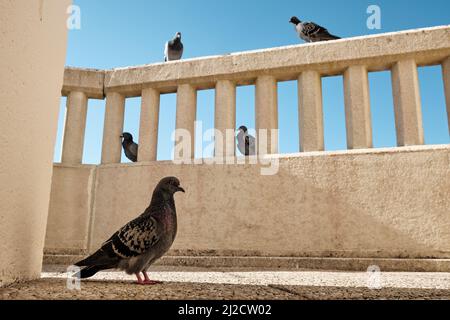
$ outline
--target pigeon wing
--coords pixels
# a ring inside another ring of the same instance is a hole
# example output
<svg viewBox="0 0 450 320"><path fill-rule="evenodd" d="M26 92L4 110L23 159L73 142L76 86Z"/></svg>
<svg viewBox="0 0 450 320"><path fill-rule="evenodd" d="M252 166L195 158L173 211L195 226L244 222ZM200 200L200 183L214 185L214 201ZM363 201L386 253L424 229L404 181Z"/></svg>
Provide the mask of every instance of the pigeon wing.
<svg viewBox="0 0 450 320"><path fill-rule="evenodd" d="M109 239L102 247L110 248L115 255L123 259L135 257L144 254L154 246L159 240L158 230L156 220L152 217L145 217L141 216L124 226Z"/></svg>
<svg viewBox="0 0 450 320"><path fill-rule="evenodd" d="M169 47L168 49L169 44L170 43L166 42L164 54L164 61L167 62L168 60L168 55Z"/></svg>
<svg viewBox="0 0 450 320"><path fill-rule="evenodd" d="M77 266L98 266L104 269L116 267L120 260L127 259L138 256L146 252L159 241L157 226L155 219L151 217L145 217L141 216L127 224L111 236L107 241L103 243L101 248L87 258L76 263Z"/></svg>
<svg viewBox="0 0 450 320"><path fill-rule="evenodd" d="M138 157L138 145L136 143L132 143L129 148L129 150L132 155L134 159L134 162L136 162Z"/></svg>
<svg viewBox="0 0 450 320"><path fill-rule="evenodd" d="M249 135L248 134L245 138L246 150L247 155L255 155L256 153L256 146L255 139L253 136Z"/></svg>
<svg viewBox="0 0 450 320"><path fill-rule="evenodd" d="M309 38L311 42L333 40L340 39L340 37L338 37L329 33L329 31L325 28L321 26L311 22L303 24L305 25L305 27L304 34Z"/></svg>
<svg viewBox="0 0 450 320"><path fill-rule="evenodd" d="M310 37L312 37L319 34L328 33L328 30L325 28L313 22L307 22L303 24L304 28L303 32Z"/></svg>

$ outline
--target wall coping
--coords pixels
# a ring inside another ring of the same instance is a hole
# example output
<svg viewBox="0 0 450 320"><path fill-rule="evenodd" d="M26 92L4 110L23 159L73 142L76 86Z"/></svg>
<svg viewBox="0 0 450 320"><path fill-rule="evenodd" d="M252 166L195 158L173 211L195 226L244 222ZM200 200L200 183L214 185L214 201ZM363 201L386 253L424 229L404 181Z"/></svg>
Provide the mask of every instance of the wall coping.
<svg viewBox="0 0 450 320"><path fill-rule="evenodd" d="M349 65L365 65L370 72L388 70L400 59L414 59L419 67L439 64L450 56L450 25L435 27L349 38L334 41L294 45L220 55L187 59L166 63L159 63L102 70L77 68L70 67L66 68L63 95L72 90L85 91L91 98L103 98L103 94L112 91L122 93L130 97L140 95L143 88L152 87L157 89L162 93L175 93L179 84L188 83L200 90L213 88L218 80L225 79L234 81L238 86L253 84L257 76L268 74L275 76L279 82L297 79L298 74L306 70L316 70L323 76L332 76L342 74Z"/></svg>

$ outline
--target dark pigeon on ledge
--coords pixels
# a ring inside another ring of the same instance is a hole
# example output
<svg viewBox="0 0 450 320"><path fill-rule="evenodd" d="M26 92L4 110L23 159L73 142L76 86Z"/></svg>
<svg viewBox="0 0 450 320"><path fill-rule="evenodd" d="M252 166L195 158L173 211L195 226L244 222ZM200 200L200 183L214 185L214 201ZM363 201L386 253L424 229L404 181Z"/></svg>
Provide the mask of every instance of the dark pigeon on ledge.
<svg viewBox="0 0 450 320"><path fill-rule="evenodd" d="M121 135L122 140L123 138L122 144L124 152L126 156L129 160L133 162L137 162L138 154L138 144L137 144L133 141L133 137L131 133L126 132Z"/></svg>
<svg viewBox="0 0 450 320"><path fill-rule="evenodd" d="M165 48L165 62L179 60L182 58L184 47L181 41L181 33L177 32L174 39L171 40L166 43Z"/></svg>
<svg viewBox="0 0 450 320"><path fill-rule="evenodd" d="M137 284L150 285L158 283L158 282L150 280L147 274L147 270L153 263L164 255L170 248L174 241L177 231L177 220L174 195L177 191L186 192L180 185L180 181L175 177L166 177L159 182L154 191L149 207L137 218L128 223L117 231L104 243L100 249L85 259L76 263L76 266L83 267L80 272L73 276L83 279L91 277L100 271L110 269L118 269L123 270L128 274L135 274L137 278ZM140 272L145 276L143 280L140 274Z"/></svg>
<svg viewBox="0 0 450 320"><path fill-rule="evenodd" d="M330 34L327 29L313 22L301 22L298 18L294 16L290 20L289 22L295 25L296 31L300 38L307 42L315 42L336 40L341 38L331 34Z"/></svg>
<svg viewBox="0 0 450 320"><path fill-rule="evenodd" d="M256 154L256 145L255 138L252 136L248 134L248 130L246 126L241 126L238 130L237 139L237 143L238 149L243 155L247 156L251 156Z"/></svg>

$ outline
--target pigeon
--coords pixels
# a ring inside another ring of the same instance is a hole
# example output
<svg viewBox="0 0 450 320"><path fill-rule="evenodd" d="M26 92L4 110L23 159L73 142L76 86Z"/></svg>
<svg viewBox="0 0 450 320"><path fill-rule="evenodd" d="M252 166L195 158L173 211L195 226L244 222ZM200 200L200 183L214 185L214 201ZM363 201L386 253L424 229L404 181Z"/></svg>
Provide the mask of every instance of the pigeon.
<svg viewBox="0 0 450 320"><path fill-rule="evenodd" d="M165 48L165 62L171 61L180 60L182 56L184 47L181 41L181 33L177 32L174 39L171 40L166 43Z"/></svg>
<svg viewBox="0 0 450 320"><path fill-rule="evenodd" d="M334 40L340 39L340 37L330 34L327 29L316 24L312 22L301 22L298 18L294 16L290 20L289 22L295 25L295 28L300 38L307 42L314 42Z"/></svg>
<svg viewBox="0 0 450 320"><path fill-rule="evenodd" d="M110 269L118 269L123 270L128 274L135 274L137 278L137 283L144 285L152 285L160 282L150 280L147 274L147 269L167 252L173 243L177 232L177 219L174 198L174 194L180 191L184 193L185 191L180 185L180 181L175 177L166 177L159 182L154 191L149 207L138 217L125 225L112 235L107 241L103 243L100 249L85 259L78 262L74 265L83 268L73 276L83 279L91 277L100 271ZM140 276L140 272L144 275L144 279Z"/></svg>
<svg viewBox="0 0 450 320"><path fill-rule="evenodd" d="M133 137L131 133L125 132L120 136L123 140L122 144L124 152L126 156L129 160L133 162L137 162L138 154L138 144L137 144L133 141Z"/></svg>
<svg viewBox="0 0 450 320"><path fill-rule="evenodd" d="M237 143L239 151L245 156L254 155L256 154L255 149L256 144L255 142L255 138L252 136L248 134L248 130L246 126L241 126L238 130L237 139Z"/></svg>

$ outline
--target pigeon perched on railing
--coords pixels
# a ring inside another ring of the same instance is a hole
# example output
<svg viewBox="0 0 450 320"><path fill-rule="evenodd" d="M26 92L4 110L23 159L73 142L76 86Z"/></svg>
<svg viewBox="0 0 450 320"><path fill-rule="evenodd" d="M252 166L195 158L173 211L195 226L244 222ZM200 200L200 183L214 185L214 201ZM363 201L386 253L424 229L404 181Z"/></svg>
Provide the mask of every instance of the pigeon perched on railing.
<svg viewBox="0 0 450 320"><path fill-rule="evenodd" d="M177 32L174 39L171 40L166 43L165 48L165 62L179 60L181 59L183 53L184 47L181 41L181 33Z"/></svg>
<svg viewBox="0 0 450 320"><path fill-rule="evenodd" d="M246 126L241 126L238 130L237 139L237 143L238 149L243 155L248 156L255 155L256 153L256 145L255 138L252 136L248 134L248 130Z"/></svg>
<svg viewBox="0 0 450 320"><path fill-rule="evenodd" d="M126 132L119 136L123 139L122 144L124 152L126 156L129 160L133 162L137 162L138 154L138 144L137 144L133 141L133 137L131 133Z"/></svg>
<svg viewBox="0 0 450 320"><path fill-rule="evenodd" d="M91 277L101 270L114 269L125 270L127 274L136 274L138 284L142 284L149 285L159 283L149 279L146 271L153 263L164 255L170 248L175 238L177 231L177 219L174 198L174 194L179 191L185 192L177 178L173 177L166 177L159 182L155 189L149 206L142 215L128 223L111 236L102 246L99 250L85 259L76 263L75 266L84 267L80 272L74 275L82 279ZM140 273L144 275L144 280L141 278Z"/></svg>
<svg viewBox="0 0 450 320"><path fill-rule="evenodd" d="M340 39L340 37L330 34L327 29L316 24L312 22L301 22L298 18L294 16L290 20L289 22L295 25L295 28L300 38L307 42L314 42L334 40Z"/></svg>

